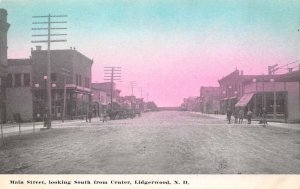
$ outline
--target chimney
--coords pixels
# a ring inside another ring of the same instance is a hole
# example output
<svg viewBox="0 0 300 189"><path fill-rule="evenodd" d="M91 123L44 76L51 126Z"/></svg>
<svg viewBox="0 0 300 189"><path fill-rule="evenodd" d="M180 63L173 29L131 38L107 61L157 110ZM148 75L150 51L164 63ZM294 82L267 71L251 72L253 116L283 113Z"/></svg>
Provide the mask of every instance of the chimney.
<svg viewBox="0 0 300 189"><path fill-rule="evenodd" d="M288 68L288 72L291 73L293 70L293 68Z"/></svg>
<svg viewBox="0 0 300 189"><path fill-rule="evenodd" d="M242 77L244 73L242 69L240 74Z"/></svg>
<svg viewBox="0 0 300 189"><path fill-rule="evenodd" d="M42 46L38 45L37 47L36 45L36 50L39 51L43 50L42 49Z"/></svg>

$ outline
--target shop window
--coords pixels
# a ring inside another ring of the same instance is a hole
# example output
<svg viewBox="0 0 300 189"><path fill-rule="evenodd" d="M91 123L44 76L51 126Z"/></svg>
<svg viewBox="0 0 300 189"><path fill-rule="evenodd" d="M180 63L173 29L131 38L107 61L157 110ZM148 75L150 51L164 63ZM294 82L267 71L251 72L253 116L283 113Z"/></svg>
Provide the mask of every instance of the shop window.
<svg viewBox="0 0 300 189"><path fill-rule="evenodd" d="M79 76L79 80L78 78L79 82L79 86L82 86L82 79L80 74Z"/></svg>
<svg viewBox="0 0 300 189"><path fill-rule="evenodd" d="M24 76L24 86L30 86L30 74L29 73L25 73Z"/></svg>
<svg viewBox="0 0 300 189"><path fill-rule="evenodd" d="M76 73L76 85L78 85L78 75Z"/></svg>

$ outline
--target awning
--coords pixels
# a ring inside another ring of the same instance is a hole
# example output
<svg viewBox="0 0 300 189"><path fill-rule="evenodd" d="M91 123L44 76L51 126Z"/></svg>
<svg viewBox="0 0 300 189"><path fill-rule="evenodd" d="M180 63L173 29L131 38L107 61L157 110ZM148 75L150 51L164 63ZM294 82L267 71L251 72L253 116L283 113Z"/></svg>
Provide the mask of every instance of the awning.
<svg viewBox="0 0 300 189"><path fill-rule="evenodd" d="M247 93L249 94L244 94L240 100L235 104L235 107L243 107L247 106L247 105L250 101L254 94L255 93Z"/></svg>

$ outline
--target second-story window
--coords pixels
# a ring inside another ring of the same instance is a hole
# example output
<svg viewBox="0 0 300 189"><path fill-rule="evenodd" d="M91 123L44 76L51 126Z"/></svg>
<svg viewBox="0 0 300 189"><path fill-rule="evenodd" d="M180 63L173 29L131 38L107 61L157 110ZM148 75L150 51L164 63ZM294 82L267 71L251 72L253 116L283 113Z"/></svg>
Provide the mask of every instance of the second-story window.
<svg viewBox="0 0 300 189"><path fill-rule="evenodd" d="M10 72L7 76L6 83L6 87L9 87L7 88L12 87L13 82L13 78L11 73Z"/></svg>
<svg viewBox="0 0 300 189"><path fill-rule="evenodd" d="M79 86L82 86L82 82L81 75L79 75Z"/></svg>
<svg viewBox="0 0 300 189"><path fill-rule="evenodd" d="M14 86L16 87L20 87L21 85L21 74L17 73L15 75L15 79Z"/></svg>
<svg viewBox="0 0 300 189"><path fill-rule="evenodd" d="M90 82L89 78L86 77L85 80L85 87L88 88L89 88L89 84Z"/></svg>
<svg viewBox="0 0 300 189"><path fill-rule="evenodd" d="M78 74L76 74L76 85L78 85L79 84L78 79Z"/></svg>
<svg viewBox="0 0 300 189"><path fill-rule="evenodd" d="M30 86L30 74L29 73L25 73L24 76L24 86Z"/></svg>

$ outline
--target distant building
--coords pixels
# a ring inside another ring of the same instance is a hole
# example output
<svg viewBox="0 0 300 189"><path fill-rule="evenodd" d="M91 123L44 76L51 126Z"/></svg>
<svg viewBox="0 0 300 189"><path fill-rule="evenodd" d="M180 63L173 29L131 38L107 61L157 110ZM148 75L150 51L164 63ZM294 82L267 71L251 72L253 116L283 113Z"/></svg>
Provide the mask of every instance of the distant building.
<svg viewBox="0 0 300 189"><path fill-rule="evenodd" d="M184 102L181 105L181 110L186 111L195 111L199 112L200 110L200 97L187 97L189 98L184 98Z"/></svg>
<svg viewBox="0 0 300 189"><path fill-rule="evenodd" d="M145 111L158 111L159 110L156 104L154 103L156 102L150 101L149 102L145 102Z"/></svg>
<svg viewBox="0 0 300 189"><path fill-rule="evenodd" d="M144 99L142 98L137 98L136 100L136 104L137 108L140 112L144 112L145 106Z"/></svg>
<svg viewBox="0 0 300 189"><path fill-rule="evenodd" d="M120 90L116 89L116 85L114 82L112 88L111 86L111 82L103 82L101 83L92 83L92 85L93 93L97 93L96 94L100 91L104 92L106 95L106 104L107 109L110 109L111 100L112 100L114 108L115 109L119 108L120 104Z"/></svg>
<svg viewBox="0 0 300 189"><path fill-rule="evenodd" d="M91 95L91 69L93 61L74 49L69 49L67 50L51 50L51 70L52 112L53 119L61 119L63 114L64 91L64 87L66 87L66 118L69 119L84 118L91 105L92 98ZM43 115L47 106L47 93L46 82L48 78L46 73L47 51L43 50L38 46L36 50L32 50L30 59L9 60L9 75L8 83L10 83L8 87L9 94L13 94L8 99L7 103L9 107L8 111L10 119L12 118L15 113L20 113L21 117L24 121L33 119L38 120L42 120ZM25 112L17 108L17 105L22 106L28 112ZM68 70L69 73L66 75L64 70ZM26 102L21 97L26 97ZM66 78L66 86L64 83Z"/></svg>
<svg viewBox="0 0 300 189"><path fill-rule="evenodd" d="M137 98L135 96L131 95L132 96L126 96L122 97L122 102L124 102L120 105L123 106L123 104L125 104L129 106L125 107L130 110L134 110L138 109Z"/></svg>
<svg viewBox="0 0 300 189"><path fill-rule="evenodd" d="M100 116L100 114L104 113L105 110L107 110L108 103L110 102L107 96L107 94L104 90L93 87L93 84L92 86L92 98L93 108L94 112L96 112L94 116Z"/></svg>
<svg viewBox="0 0 300 189"><path fill-rule="evenodd" d="M0 9L0 122L6 122L6 92L5 88L7 71L7 33L10 25L11 24L7 23L7 11L4 9Z"/></svg>
<svg viewBox="0 0 300 189"><path fill-rule="evenodd" d="M204 113L210 113L208 114L215 113L219 113L220 111L220 100L221 92L220 87L201 87L200 90L200 111Z"/></svg>

